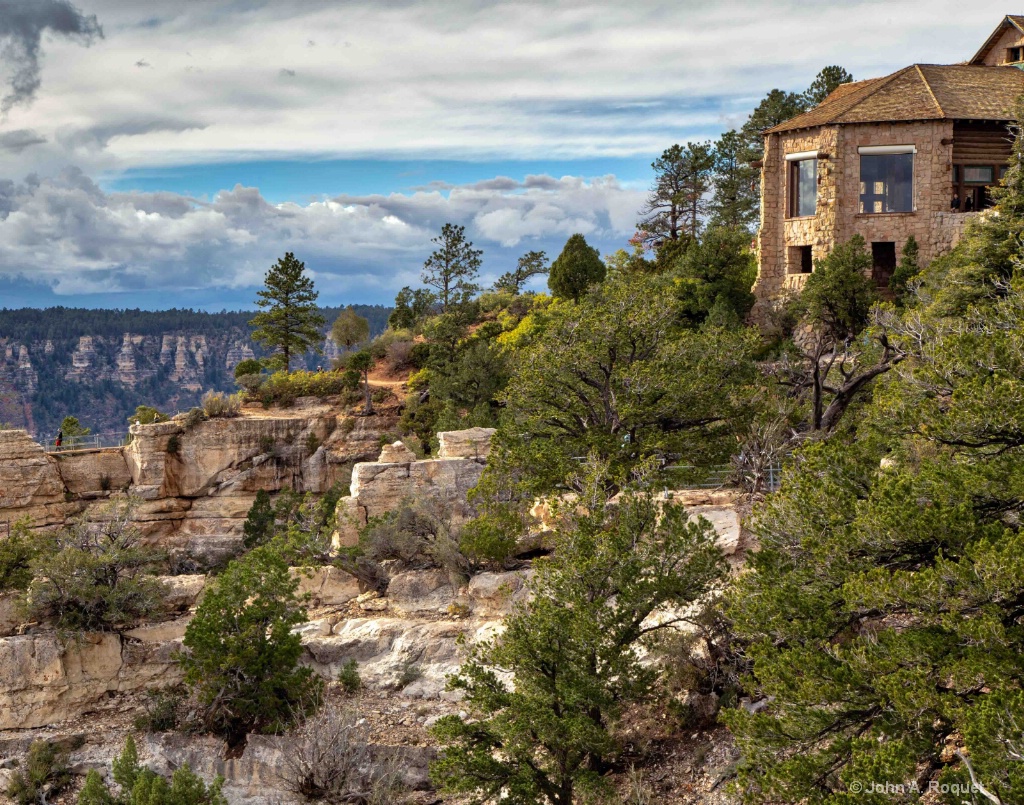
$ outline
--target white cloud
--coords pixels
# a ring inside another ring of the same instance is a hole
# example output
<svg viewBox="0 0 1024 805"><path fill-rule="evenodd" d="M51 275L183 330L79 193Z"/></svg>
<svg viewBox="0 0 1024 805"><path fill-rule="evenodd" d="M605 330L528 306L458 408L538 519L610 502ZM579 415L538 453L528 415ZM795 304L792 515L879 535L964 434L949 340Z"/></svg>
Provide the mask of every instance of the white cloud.
<svg viewBox="0 0 1024 805"><path fill-rule="evenodd" d="M803 88L824 64L840 63L862 78L916 61L949 62L967 58L1007 10L994 0L964 4L956 0L932 0L925 15L918 0L872 0L840 4L805 0L717 3L522 2L506 3L442 0L415 3L356 0L342 4L304 0L83 1L83 11L96 14L106 36L88 49L63 38L45 42L36 103L12 109L6 124L47 140L19 153L0 153L0 171L13 172L71 162L91 170L279 155L513 157L658 154L670 141L709 136L738 119L772 86Z"/></svg>
<svg viewBox="0 0 1024 805"><path fill-rule="evenodd" d="M241 289L259 285L267 267L285 251L294 251L323 283L343 286L351 299L390 298L401 285L414 283L444 221L465 224L469 237L485 250L485 273L491 280L525 250L543 247L554 255L571 233L580 232L605 249L619 246L629 238L643 194L620 186L612 176L588 182L575 177L531 177L523 183L506 178L451 188L447 194L437 191L359 197L343 196L305 204L267 202L256 188L237 186L207 202L172 194L105 193L79 170L71 169L54 178L0 186L0 278L29 280L49 286L59 295L138 291L171 292L209 288Z"/></svg>

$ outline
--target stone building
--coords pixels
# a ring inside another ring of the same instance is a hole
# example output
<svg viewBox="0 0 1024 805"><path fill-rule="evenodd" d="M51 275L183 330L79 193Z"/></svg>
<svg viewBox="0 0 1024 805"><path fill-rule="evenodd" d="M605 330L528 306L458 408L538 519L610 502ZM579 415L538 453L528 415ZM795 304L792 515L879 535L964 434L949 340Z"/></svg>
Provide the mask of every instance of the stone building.
<svg viewBox="0 0 1024 805"><path fill-rule="evenodd" d="M913 234L919 245L922 265L952 247L962 234L965 222L991 203L991 190L1005 172L1013 140L1007 128L1016 99L1024 93L1024 17L1007 16L970 63L947 65L915 64L884 77L842 85L815 108L765 131L760 228L756 240L759 270L754 290L758 300L754 316L763 320L774 302L800 290L819 259L827 255L833 246L859 234L866 240L873 258L873 278L886 288L905 241Z"/></svg>

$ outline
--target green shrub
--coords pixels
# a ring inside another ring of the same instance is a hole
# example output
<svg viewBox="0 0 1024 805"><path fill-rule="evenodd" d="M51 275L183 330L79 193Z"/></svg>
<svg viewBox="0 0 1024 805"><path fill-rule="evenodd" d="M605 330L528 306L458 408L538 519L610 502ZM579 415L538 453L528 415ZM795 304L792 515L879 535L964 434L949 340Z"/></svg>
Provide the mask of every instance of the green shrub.
<svg viewBox="0 0 1024 805"><path fill-rule="evenodd" d="M199 424L207 420L207 415L203 408L195 407L182 416L181 420L182 424L185 430L191 430Z"/></svg>
<svg viewBox="0 0 1024 805"><path fill-rule="evenodd" d="M180 655L185 684L190 688L199 709L199 716L205 727L225 737L230 751L243 747L249 732L276 732L301 713L312 708L319 699L321 683L312 671L297 664L303 650L300 636L292 629L306 619L306 613L297 596L298 581L290 572L287 562L269 546L263 546L230 563L225 571L208 588L183 637L187 653Z"/></svg>
<svg viewBox="0 0 1024 805"><path fill-rule="evenodd" d="M166 452L171 455L178 455L180 448L180 440L178 434L172 434L168 439L166 447Z"/></svg>
<svg viewBox="0 0 1024 805"><path fill-rule="evenodd" d="M7 795L20 805L36 805L59 793L67 787L71 780L71 775L68 765L68 753L56 744L45 740L36 740L31 744L24 764L14 771L7 789Z"/></svg>
<svg viewBox="0 0 1024 805"><path fill-rule="evenodd" d="M321 442L315 433L308 433L305 442L306 451L310 454L314 454L321 445Z"/></svg>
<svg viewBox="0 0 1024 805"><path fill-rule="evenodd" d="M134 414L128 417L129 424L151 424L169 421L169 416L161 412L154 407L145 405L138 405Z"/></svg>
<svg viewBox="0 0 1024 805"><path fill-rule="evenodd" d="M319 372L297 371L292 373L276 372L266 379L260 388L261 400L266 404L290 405L299 397L312 396L320 398L339 394L348 388L343 375L337 372Z"/></svg>
<svg viewBox="0 0 1024 805"><path fill-rule="evenodd" d="M346 369L342 376L342 385L344 390L349 391L354 391L358 390L362 379L361 373L355 369Z"/></svg>
<svg viewBox="0 0 1024 805"><path fill-rule="evenodd" d="M410 685L422 677L422 672L419 666L411 662L406 662L403 667L402 672L397 681L396 688L400 690Z"/></svg>
<svg viewBox="0 0 1024 805"><path fill-rule="evenodd" d="M418 370L427 366L430 360L431 350L430 344L423 342L414 343L410 351L408 359L411 366Z"/></svg>
<svg viewBox="0 0 1024 805"><path fill-rule="evenodd" d="M459 542L460 551L477 563L488 563L499 567L504 565L514 553L517 543L517 534L522 533L521 517L514 507L503 507L494 505L486 512L466 523L461 530Z"/></svg>
<svg viewBox="0 0 1024 805"><path fill-rule="evenodd" d="M359 691L362 687L362 681L358 669L358 663L353 659L349 659L344 663L339 671L337 680L347 694L353 694Z"/></svg>
<svg viewBox="0 0 1024 805"><path fill-rule="evenodd" d="M176 729L179 723L179 710L184 700L184 692L179 688L149 690L147 694L147 700L144 706L144 712L134 717L134 725L136 729L147 732L164 732Z"/></svg>
<svg viewBox="0 0 1024 805"><path fill-rule="evenodd" d="M202 400L203 411L208 418L227 417L235 417L241 414L241 398L240 394L225 395L221 393L209 391L205 394Z"/></svg>
<svg viewBox="0 0 1024 805"><path fill-rule="evenodd" d="M227 805L227 800L221 792L222 778L218 778L209 786L185 764L175 770L169 782L163 777L140 764L134 739L129 735L121 755L114 759L112 766L114 780L121 788L121 795L115 799L96 770L90 770L78 801L79 805Z"/></svg>
<svg viewBox="0 0 1024 805"><path fill-rule="evenodd" d="M8 538L0 540L0 593L12 590L25 590L32 580L31 564L38 552L37 541L30 529L30 521L27 517L13 523Z"/></svg>
<svg viewBox="0 0 1024 805"><path fill-rule="evenodd" d="M438 567L458 576L467 573L470 564L459 550L457 539L450 522L450 514L440 503L426 500L405 500L395 510L373 520L361 531L359 546L363 556L374 562L394 561L397 569L409 569Z"/></svg>
<svg viewBox="0 0 1024 805"><path fill-rule="evenodd" d="M257 359L246 359L239 362L234 369L233 375L237 381L242 377L254 375L260 375L262 371L262 364Z"/></svg>
<svg viewBox="0 0 1024 805"><path fill-rule="evenodd" d="M263 375L259 374L247 374L236 377L236 384L246 392L251 395L257 394L263 381Z"/></svg>
<svg viewBox="0 0 1024 805"><path fill-rule="evenodd" d="M374 360L379 361L388 357L389 352L394 345L412 341L412 332L407 329L403 328L394 330L390 329L386 331L372 340L367 348Z"/></svg>
<svg viewBox="0 0 1024 805"><path fill-rule="evenodd" d="M352 433L356 425L356 419L353 417L345 417L338 426L338 429L342 436L346 436L351 433Z"/></svg>
<svg viewBox="0 0 1024 805"><path fill-rule="evenodd" d="M150 574L162 556L159 552L140 544L141 535L133 524L136 501L120 499L109 502L100 513L101 521L93 523L81 517L48 537L31 564L33 579L26 593L26 602L30 618L42 621L52 621L60 631L113 630L132 627L142 619L159 611L164 605L165 586Z"/></svg>
<svg viewBox="0 0 1024 805"><path fill-rule="evenodd" d="M382 403L391 398L392 394L390 390L382 387L373 390L371 394L371 398L374 403Z"/></svg>

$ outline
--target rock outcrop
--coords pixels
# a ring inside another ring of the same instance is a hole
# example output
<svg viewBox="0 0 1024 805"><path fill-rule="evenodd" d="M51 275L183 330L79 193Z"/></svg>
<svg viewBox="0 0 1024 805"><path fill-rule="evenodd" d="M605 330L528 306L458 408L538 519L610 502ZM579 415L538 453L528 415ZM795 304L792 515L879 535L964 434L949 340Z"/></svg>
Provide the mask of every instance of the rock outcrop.
<svg viewBox="0 0 1024 805"><path fill-rule="evenodd" d="M359 530L369 519L385 514L405 500L432 501L442 505L455 525L472 516L472 509L467 500L467 494L478 482L485 466L493 429L475 428L464 431L438 433L441 446L437 459L416 460L412 452L399 443L385 446L376 461L358 463L353 467L350 494L338 502L338 529L334 540L336 546L356 545Z"/></svg>
<svg viewBox="0 0 1024 805"><path fill-rule="evenodd" d="M142 500L134 516L145 538L166 549L195 558L202 565L215 562L237 549L241 538L241 528L258 490L276 493L285 489L323 493L336 484L348 485L353 465L378 454L381 434L393 427L392 416L349 417L321 404L301 405L287 412L249 413L241 417L212 419L188 427L184 420L131 427L132 441L127 447L78 453L48 453L22 430L0 430L0 529L26 516L37 529L57 526L84 512L87 516L113 494L123 492Z"/></svg>

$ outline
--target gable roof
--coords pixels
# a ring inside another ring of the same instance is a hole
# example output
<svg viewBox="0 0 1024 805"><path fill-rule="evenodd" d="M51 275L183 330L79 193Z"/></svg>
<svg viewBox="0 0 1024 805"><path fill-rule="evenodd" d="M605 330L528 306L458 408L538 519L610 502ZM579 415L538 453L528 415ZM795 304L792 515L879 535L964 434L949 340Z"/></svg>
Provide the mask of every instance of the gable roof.
<svg viewBox="0 0 1024 805"><path fill-rule="evenodd" d="M1013 119L1012 110L1018 97L1024 94L1024 71L1013 67L996 67L959 64L955 65L912 65L887 76L841 86L816 107L769 129L767 134L821 126L858 123L953 119L1009 121Z"/></svg>
<svg viewBox="0 0 1024 805"><path fill-rule="evenodd" d="M998 38L1007 27L1012 27L1024 35L1024 15L1007 15L997 26L979 50L968 64L982 64L985 56Z"/></svg>

